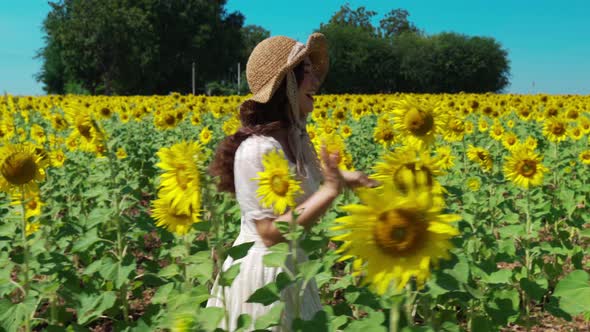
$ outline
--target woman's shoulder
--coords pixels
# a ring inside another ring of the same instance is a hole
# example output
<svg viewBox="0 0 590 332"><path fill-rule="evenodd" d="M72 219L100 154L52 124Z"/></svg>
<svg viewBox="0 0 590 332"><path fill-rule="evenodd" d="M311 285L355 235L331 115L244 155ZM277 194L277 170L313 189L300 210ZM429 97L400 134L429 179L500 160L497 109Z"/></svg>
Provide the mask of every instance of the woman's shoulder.
<svg viewBox="0 0 590 332"><path fill-rule="evenodd" d="M258 158L271 150L278 149L282 149L280 144L274 137L262 135L252 135L243 141L238 148L236 152L236 159L253 158L251 157Z"/></svg>

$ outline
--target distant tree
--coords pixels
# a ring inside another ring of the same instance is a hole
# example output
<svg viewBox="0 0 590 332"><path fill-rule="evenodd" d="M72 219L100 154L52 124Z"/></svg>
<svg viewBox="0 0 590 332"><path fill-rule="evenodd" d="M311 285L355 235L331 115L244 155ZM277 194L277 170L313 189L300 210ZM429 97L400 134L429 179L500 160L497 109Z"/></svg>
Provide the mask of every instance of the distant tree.
<svg viewBox="0 0 590 332"><path fill-rule="evenodd" d="M64 20L63 13L56 4L49 2L52 9L44 21L42 29L46 34L44 38L46 43L45 47L38 51L35 57L43 60L41 71L35 75L36 80L42 83L44 91L48 93L65 94L65 87L68 80L66 76L66 69L62 57L63 47L57 37L61 28L60 23Z"/></svg>
<svg viewBox="0 0 590 332"><path fill-rule="evenodd" d="M330 70L323 86L324 91L330 93L373 93L390 91L396 86L395 74L398 63L389 42L379 37L365 27L348 24L329 23L323 24L319 31L325 35L329 43L330 65Z"/></svg>
<svg viewBox="0 0 590 332"><path fill-rule="evenodd" d="M343 4L340 9L335 13L334 13L329 22L329 24L338 25L343 25L362 28L362 29L370 32L375 34L375 27L371 24L371 20L377 13L374 11L367 10L364 6L359 7L354 10L351 9L349 4L347 2L344 6Z"/></svg>
<svg viewBox="0 0 590 332"><path fill-rule="evenodd" d="M241 62L245 64L250 54L256 45L261 41L265 39L270 37L270 31L267 30L260 26L254 25L249 25L242 27L241 31L243 42L243 52Z"/></svg>
<svg viewBox="0 0 590 332"><path fill-rule="evenodd" d="M52 8L44 22L46 46L38 52L44 61L43 67L37 78L46 85L45 89L51 93L61 93L64 85L57 76L78 82L91 93L120 94L165 94L171 91L190 92L191 62L196 62L196 84L203 87L206 82L216 79L241 57L243 45L241 30L244 20L243 15L237 12L227 14L224 8L226 1L176 0L161 1L157 0L61 0L57 2L49 2Z"/></svg>
<svg viewBox="0 0 590 332"><path fill-rule="evenodd" d="M332 16L328 23L322 23L318 31L324 33L328 40L331 65L330 71L323 86L324 92L335 93L372 93L397 91L402 92L430 93L455 92L500 92L508 83L510 67L506 52L497 41L488 37L471 37L454 33L443 33L430 36L425 35L408 19L409 11L402 9L391 10L381 21L378 30L370 23L376 13L363 7L353 9L346 3Z"/></svg>
<svg viewBox="0 0 590 332"><path fill-rule="evenodd" d="M394 53L399 60L399 66L396 75L398 79L397 91L404 92L428 92L433 81L433 72L431 60L432 47L428 39L415 33L403 33L395 38L393 43Z"/></svg>
<svg viewBox="0 0 590 332"><path fill-rule="evenodd" d="M408 11L404 9L394 9L387 13L384 18L380 22L380 30L384 37L390 37L397 36L403 33L408 32L412 32L416 33L420 31L418 29L414 24L410 22L408 18L410 15Z"/></svg>

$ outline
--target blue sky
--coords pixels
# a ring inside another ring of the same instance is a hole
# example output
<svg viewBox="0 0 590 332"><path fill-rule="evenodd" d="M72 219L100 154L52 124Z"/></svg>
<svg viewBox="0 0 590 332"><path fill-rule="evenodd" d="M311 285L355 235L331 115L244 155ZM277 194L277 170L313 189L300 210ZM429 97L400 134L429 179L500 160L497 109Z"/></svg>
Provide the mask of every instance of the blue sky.
<svg viewBox="0 0 590 332"><path fill-rule="evenodd" d="M438 0L356 1L347 1L352 8L363 6L378 13L375 19L375 25L390 9L403 8L410 12L410 20L428 34L451 31L473 36L487 36L495 38L508 52L511 65L511 84L506 90L513 93L590 94L590 1L576 0L565 1L531 0L510 1L454 0L442 1ZM42 86L32 76L40 70L41 61L33 58L37 50L43 46L42 21L50 9L46 0L1 0L0 5L0 32L3 38L0 44L0 93L27 95L43 94ZM327 22L331 16L346 1L326 0L272 1L268 0L229 0L226 7L228 11L238 10L246 16L246 24L256 24L270 30L272 35L285 35L305 42L308 35L318 28L321 22Z"/></svg>

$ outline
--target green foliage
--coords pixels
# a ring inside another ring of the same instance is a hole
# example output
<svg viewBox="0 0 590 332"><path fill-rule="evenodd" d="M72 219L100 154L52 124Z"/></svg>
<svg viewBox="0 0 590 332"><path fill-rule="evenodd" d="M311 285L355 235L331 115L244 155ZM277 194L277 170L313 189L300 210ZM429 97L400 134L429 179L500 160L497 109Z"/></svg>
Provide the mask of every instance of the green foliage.
<svg viewBox="0 0 590 332"><path fill-rule="evenodd" d="M238 12L228 13L224 9L225 1L212 2L193 0L174 0L168 1L146 0L121 1L115 0L63 0L50 3L52 8L44 22L46 46L37 55L45 61L37 79L44 83L47 93L65 93L68 82L79 82L82 88L93 94L166 94L172 91L189 92L191 88L191 63L196 62L196 87L202 87L207 82L217 79L228 79L219 73L225 73L227 68L244 59L242 35L243 15ZM257 41L261 31L249 29L246 33L250 44Z"/></svg>
<svg viewBox="0 0 590 332"><path fill-rule="evenodd" d="M380 28L373 27L371 21L377 12L367 11L364 6L353 10L347 4L335 13L327 24L321 24L318 30L328 38L331 67L323 88L327 93L374 93L397 92L436 93L475 92L500 92L509 84L509 63L507 53L496 40L490 37L471 37L455 33L442 33L429 36L425 35L408 20L409 13L402 9L392 10L380 21Z"/></svg>
<svg viewBox="0 0 590 332"><path fill-rule="evenodd" d="M575 315L583 313L586 314L590 314L590 277L587 272L581 270L577 270L572 272L559 282L556 287L553 296L560 298L559 307L569 314L571 315Z"/></svg>

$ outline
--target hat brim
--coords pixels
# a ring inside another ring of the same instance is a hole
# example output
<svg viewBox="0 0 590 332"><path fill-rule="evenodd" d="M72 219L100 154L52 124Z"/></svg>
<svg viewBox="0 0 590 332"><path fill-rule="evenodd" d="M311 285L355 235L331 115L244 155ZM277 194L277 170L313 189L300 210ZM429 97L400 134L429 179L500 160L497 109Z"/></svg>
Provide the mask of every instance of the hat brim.
<svg viewBox="0 0 590 332"><path fill-rule="evenodd" d="M325 79L329 68L329 63L328 46L327 41L324 35L320 33L313 33L309 37L304 50L300 53L290 62L284 65L276 76L266 84L254 95L249 99L261 103L265 103L269 101L274 93L279 87L287 72L291 70L299 64L307 56L309 56L312 63L312 70L318 79L319 81L319 85L321 85Z"/></svg>

